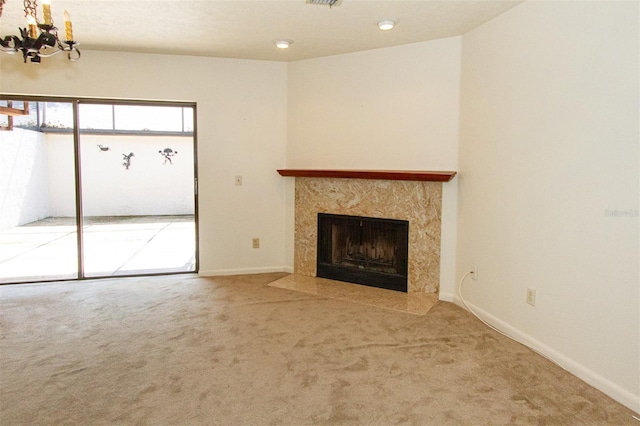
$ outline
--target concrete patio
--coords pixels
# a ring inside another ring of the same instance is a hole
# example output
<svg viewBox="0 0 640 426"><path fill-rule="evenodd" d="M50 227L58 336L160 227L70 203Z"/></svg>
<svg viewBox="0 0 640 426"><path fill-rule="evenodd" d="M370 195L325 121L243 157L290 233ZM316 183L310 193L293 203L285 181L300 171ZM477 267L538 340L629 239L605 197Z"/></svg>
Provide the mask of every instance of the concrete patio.
<svg viewBox="0 0 640 426"><path fill-rule="evenodd" d="M86 277L118 276L156 273L195 272L195 223L193 215L174 215L170 216L134 216L88 217L84 219L84 269ZM0 283L21 282L77 278L77 241L75 218L49 218L0 232Z"/></svg>

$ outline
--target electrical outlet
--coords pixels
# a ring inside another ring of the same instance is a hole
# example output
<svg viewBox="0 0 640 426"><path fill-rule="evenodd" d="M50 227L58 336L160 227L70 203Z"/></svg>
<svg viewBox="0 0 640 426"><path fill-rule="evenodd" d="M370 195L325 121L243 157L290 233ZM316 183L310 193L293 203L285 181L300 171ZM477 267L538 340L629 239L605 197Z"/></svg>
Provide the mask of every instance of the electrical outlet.
<svg viewBox="0 0 640 426"><path fill-rule="evenodd" d="M527 287L527 292L526 299L527 303L531 305L531 306L535 306L536 300L536 291L532 289L528 288Z"/></svg>
<svg viewBox="0 0 640 426"><path fill-rule="evenodd" d="M477 280L478 278L478 267L476 266L472 266L470 270L472 279Z"/></svg>
<svg viewBox="0 0 640 426"><path fill-rule="evenodd" d="M242 176L240 175L236 175L235 178L235 185L238 186L242 186Z"/></svg>
<svg viewBox="0 0 640 426"><path fill-rule="evenodd" d="M256 249L260 247L260 239L258 238L253 238L252 241L253 248L257 248Z"/></svg>

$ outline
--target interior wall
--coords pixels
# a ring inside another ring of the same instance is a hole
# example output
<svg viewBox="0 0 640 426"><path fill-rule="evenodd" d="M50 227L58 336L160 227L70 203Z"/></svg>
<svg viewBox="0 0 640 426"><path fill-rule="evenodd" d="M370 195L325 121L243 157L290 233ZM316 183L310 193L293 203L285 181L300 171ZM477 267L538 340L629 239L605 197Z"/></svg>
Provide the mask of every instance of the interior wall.
<svg viewBox="0 0 640 426"><path fill-rule="evenodd" d="M434 41L315 59L292 62L288 68L288 126L287 167L292 168L442 170L457 170L461 36ZM440 286L441 290L452 292L455 277L456 179L443 185L442 232L442 249ZM293 259L293 215L290 211L287 217L288 238L287 243L288 258ZM293 178L289 178L288 190L289 204L294 205Z"/></svg>
<svg viewBox="0 0 640 426"><path fill-rule="evenodd" d="M637 2L526 2L463 36L457 278L461 278L474 265L478 267L478 279L465 281L465 296L481 313L539 349L552 355L572 372L635 410L640 412L640 321L638 224L639 182L639 31ZM535 308L526 303L527 288L536 290Z"/></svg>
<svg viewBox="0 0 640 426"><path fill-rule="evenodd" d="M200 271L202 275L243 273L282 270L284 266L284 237L285 197L283 180L275 171L283 167L285 159L287 90L286 83L286 64L274 62L93 51L83 50L81 60L72 64L62 55L43 60L41 64L24 64L19 57L5 55L0 61L0 92L12 93L112 98L193 101L197 102L199 185ZM253 237L260 238L260 249L252 249ZM235 186L235 175L242 175L243 186Z"/></svg>

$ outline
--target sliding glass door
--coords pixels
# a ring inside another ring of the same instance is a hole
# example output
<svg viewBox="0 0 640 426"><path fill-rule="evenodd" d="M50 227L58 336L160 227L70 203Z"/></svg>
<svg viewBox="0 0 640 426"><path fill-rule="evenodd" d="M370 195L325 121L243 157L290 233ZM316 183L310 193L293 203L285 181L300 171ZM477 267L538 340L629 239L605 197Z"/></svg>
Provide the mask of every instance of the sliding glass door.
<svg viewBox="0 0 640 426"><path fill-rule="evenodd" d="M195 105L187 104L113 102L80 99L71 101L39 99L24 101L0 97L0 145L3 151L0 170L0 283L185 272L197 272L197 215L195 129Z"/></svg>
<svg viewBox="0 0 640 426"><path fill-rule="evenodd" d="M84 233L84 270L86 276L123 275L195 271L195 230L193 108L179 106L94 103L80 103L79 113L80 123L82 194Z"/></svg>
<svg viewBox="0 0 640 426"><path fill-rule="evenodd" d="M47 127L59 127L66 123L73 123L73 112L72 103L55 103L20 101L5 101L0 103L0 183L0 283L61 279L73 279L78 277L78 240L75 197L74 136L68 131L52 142L40 129Z"/></svg>

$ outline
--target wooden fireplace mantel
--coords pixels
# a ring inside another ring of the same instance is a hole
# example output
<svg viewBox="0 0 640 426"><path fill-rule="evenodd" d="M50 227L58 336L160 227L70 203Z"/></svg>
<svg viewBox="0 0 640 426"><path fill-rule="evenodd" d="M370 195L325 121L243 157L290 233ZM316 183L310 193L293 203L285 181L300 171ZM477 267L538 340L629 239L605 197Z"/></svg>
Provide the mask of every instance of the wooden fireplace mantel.
<svg viewBox="0 0 640 426"><path fill-rule="evenodd" d="M313 169L278 169L277 171L281 176L290 177L336 178L360 179L395 180L418 181L424 181L447 182L451 181L457 172L453 171L420 171L398 170L347 170Z"/></svg>

